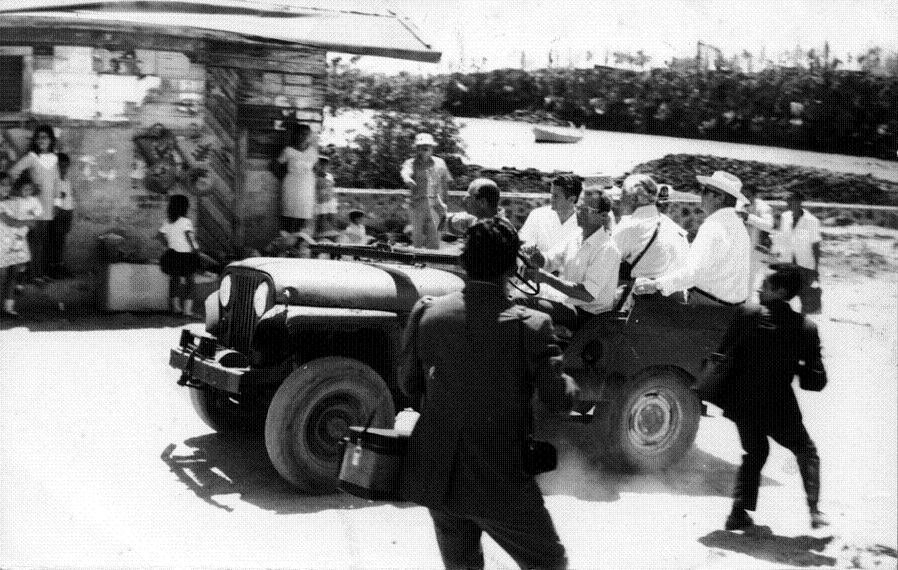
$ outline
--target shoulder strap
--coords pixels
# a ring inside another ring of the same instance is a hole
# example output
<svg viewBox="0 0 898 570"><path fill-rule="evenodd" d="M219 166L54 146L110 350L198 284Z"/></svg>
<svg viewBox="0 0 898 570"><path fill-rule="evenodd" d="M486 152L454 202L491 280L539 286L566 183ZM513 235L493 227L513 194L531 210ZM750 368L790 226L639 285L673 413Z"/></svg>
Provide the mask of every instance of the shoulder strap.
<svg viewBox="0 0 898 570"><path fill-rule="evenodd" d="M646 245L636 258L631 262L631 268L635 268L636 266L654 242L656 239L660 229L661 221L660 217L657 225L650 239Z"/></svg>

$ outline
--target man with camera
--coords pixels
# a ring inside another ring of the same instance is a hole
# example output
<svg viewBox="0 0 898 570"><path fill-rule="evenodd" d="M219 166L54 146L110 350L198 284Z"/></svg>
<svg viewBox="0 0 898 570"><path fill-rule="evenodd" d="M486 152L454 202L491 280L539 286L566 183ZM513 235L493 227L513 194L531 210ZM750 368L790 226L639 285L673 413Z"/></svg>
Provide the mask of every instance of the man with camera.
<svg viewBox="0 0 898 570"><path fill-rule="evenodd" d="M788 303L801 289L802 279L799 271L786 269L775 272L764 280L759 293L760 305L747 304L740 307L717 352L713 354L697 389L702 398L717 404L736 425L744 452L733 493L734 499L731 513L725 523L725 530L745 530L754 524L747 512L756 508L762 469L769 453L768 436L793 453L796 457L806 492L812 527L816 529L829 523L818 508L820 481L820 460L815 446L803 424L801 412L791 384L797 374L802 389L820 391L826 386L827 378L821 355L820 339L814 322L792 310Z"/></svg>
<svg viewBox="0 0 898 570"><path fill-rule="evenodd" d="M561 372L561 352L554 342L552 320L544 314L511 304L506 295L506 282L515 270L520 241L513 225L495 216L471 225L460 261L469 277L463 291L436 298L424 298L415 305L405 331L398 381L403 392L420 404L421 415L411 434L403 468L402 493L407 500L429 507L438 543L446 568L484 568L481 535L485 531L524 568L566 568L566 555L533 475L544 470L545 454L534 453L533 429L531 398L535 389L546 411L562 414L571 410L577 389L572 379Z"/></svg>

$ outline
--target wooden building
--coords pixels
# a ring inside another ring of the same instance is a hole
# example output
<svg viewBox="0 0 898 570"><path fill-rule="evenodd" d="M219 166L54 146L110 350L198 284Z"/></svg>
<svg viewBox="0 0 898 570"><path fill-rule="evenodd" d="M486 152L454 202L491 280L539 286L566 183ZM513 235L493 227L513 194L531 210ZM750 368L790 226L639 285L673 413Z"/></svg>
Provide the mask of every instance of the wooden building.
<svg viewBox="0 0 898 570"><path fill-rule="evenodd" d="M204 0L154 1L4 0L0 12L0 170L26 152L34 125L47 123L57 129L60 150L70 154L76 209L68 256L78 268L98 263L96 236L111 231L128 234L137 258L153 259L162 249L152 238L164 219L167 196L176 192L189 195L202 248L226 258L237 254L243 246L260 247L278 231L279 187L268 166L281 141L284 123L294 120L320 128L327 73L327 51L437 62L441 55L422 41L409 23L392 12L374 9L368 2L335 0Z"/></svg>

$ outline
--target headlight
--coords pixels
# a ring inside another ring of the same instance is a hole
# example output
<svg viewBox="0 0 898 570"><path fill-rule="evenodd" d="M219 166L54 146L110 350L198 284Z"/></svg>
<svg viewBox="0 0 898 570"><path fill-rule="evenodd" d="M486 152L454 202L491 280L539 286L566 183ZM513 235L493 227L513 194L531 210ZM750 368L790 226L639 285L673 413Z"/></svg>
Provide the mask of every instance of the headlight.
<svg viewBox="0 0 898 570"><path fill-rule="evenodd" d="M254 294L253 305L256 315L260 317L264 314L267 304L269 293L269 286L267 282L262 282L256 289Z"/></svg>
<svg viewBox="0 0 898 570"><path fill-rule="evenodd" d="M232 279L230 275L226 275L222 280L219 289L219 298L222 306L227 306L230 300Z"/></svg>

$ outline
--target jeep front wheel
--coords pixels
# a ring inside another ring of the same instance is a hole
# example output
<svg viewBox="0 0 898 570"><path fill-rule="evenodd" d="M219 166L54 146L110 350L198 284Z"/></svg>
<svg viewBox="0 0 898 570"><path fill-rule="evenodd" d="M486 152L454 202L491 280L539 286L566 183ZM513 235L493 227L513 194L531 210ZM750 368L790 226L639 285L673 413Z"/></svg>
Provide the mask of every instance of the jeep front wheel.
<svg viewBox="0 0 898 570"><path fill-rule="evenodd" d="M344 445L342 440L351 425L364 425L373 414L372 427L392 427L395 415L392 397L384 381L372 368L356 360L342 357L324 357L304 364L284 380L271 401L265 423L265 443L272 464L283 478L308 494L324 494L336 492Z"/></svg>
<svg viewBox="0 0 898 570"><path fill-rule="evenodd" d="M670 369L654 369L645 371L618 386L604 416L597 421L594 429L598 429L609 466L626 470L653 470L666 468L680 460L693 444L697 433L701 411L700 401L688 386L682 374Z"/></svg>
<svg viewBox="0 0 898 570"><path fill-rule="evenodd" d="M224 391L212 387L196 388L189 388L191 402L197 414L205 424L217 432L226 435L250 428L246 406L237 401L234 396Z"/></svg>

